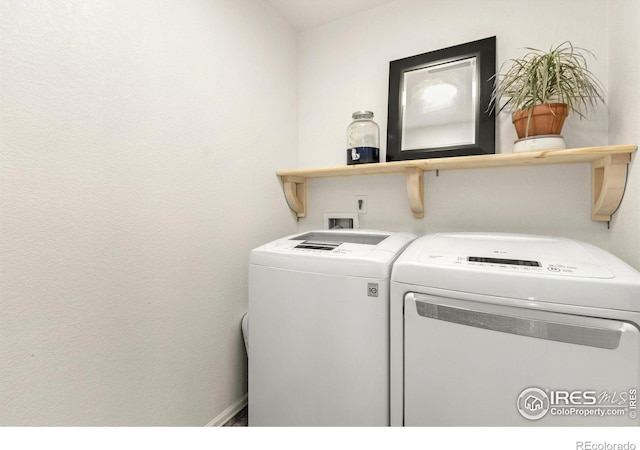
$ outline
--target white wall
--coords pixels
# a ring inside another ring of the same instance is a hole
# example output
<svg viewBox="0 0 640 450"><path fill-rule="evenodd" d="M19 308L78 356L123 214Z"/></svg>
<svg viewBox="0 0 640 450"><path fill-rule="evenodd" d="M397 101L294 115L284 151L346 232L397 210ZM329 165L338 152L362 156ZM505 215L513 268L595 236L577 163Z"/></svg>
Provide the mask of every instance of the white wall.
<svg viewBox="0 0 640 450"><path fill-rule="evenodd" d="M261 0L94 0L20 1L0 2L0 192L0 425L205 425L246 393L246 363L239 322L246 309L247 261L250 248L296 229L274 173L279 168L297 166L296 143L296 37L292 28Z"/></svg>
<svg viewBox="0 0 640 450"><path fill-rule="evenodd" d="M382 153L386 153L386 127L389 61L496 35L498 65L509 58L523 55L526 47L547 49L566 40L592 51L597 57L589 66L607 88L609 84L609 35L618 31L607 22L609 1L603 0L544 0L533 2L526 0L437 0L426 2L418 0L400 0L303 33L299 44L299 153L300 167L345 165L345 131L353 111L361 109L372 110L381 129ZM425 174L425 218L416 219L410 214L403 175L388 175L347 179L320 179L312 181L309 202L309 217L300 222L300 229L322 227L323 212L355 212L355 195L367 195L369 200L368 214L360 216L361 227L409 231L420 234L444 230L469 230L502 231L558 235L584 240L611 250L611 237L615 230L608 230L606 223L593 222L590 217L591 201L590 166L577 165L506 169L455 171ZM606 145L609 141L607 107L600 106L587 122L571 117L567 120L563 133L569 147ZM497 153L509 152L516 136L508 114L502 114L497 119ZM624 201L631 210L639 188L631 186ZM638 219L628 211L625 228L639 229ZM640 268L638 260L628 256L638 247L621 256ZM619 6L622 16L631 2ZM633 56L637 68L637 51Z"/></svg>
<svg viewBox="0 0 640 450"><path fill-rule="evenodd" d="M296 229L274 173L277 169L345 164L345 130L353 110L372 109L385 137L388 61L493 35L498 36L498 62L520 54L523 46L547 47L566 39L597 53L592 68L609 89L609 110L601 109L590 122L569 121L564 134L571 147L638 142L637 86L639 29L638 1L575 0L530 2L526 0L438 1L401 0L298 35L260 0L154 0L38 1L0 2L0 308L0 425L204 425L246 393L246 365L238 324L246 308L246 262L250 248ZM479 229L568 235L607 247L639 268L640 175L635 156L625 198L608 231L605 224L591 222L589 168L584 165L425 173L425 219L414 219L409 212L402 175L313 180L311 186L309 218L300 221L300 230L323 226L323 212L355 211L355 195L367 194L369 214L361 216L361 226L417 232ZM515 136L508 117L499 117L497 152L507 151ZM299 156L296 152L296 120L299 124ZM547 14L547 7L561 9L556 15ZM522 21L523 12L535 18Z"/></svg>
<svg viewBox="0 0 640 450"><path fill-rule="evenodd" d="M612 144L640 144L640 113L637 106L640 102L640 1L634 0L610 1L610 87L609 110L610 140ZM622 204L613 218L611 225L612 251L640 270L640 165L636 152L628 169L628 182Z"/></svg>

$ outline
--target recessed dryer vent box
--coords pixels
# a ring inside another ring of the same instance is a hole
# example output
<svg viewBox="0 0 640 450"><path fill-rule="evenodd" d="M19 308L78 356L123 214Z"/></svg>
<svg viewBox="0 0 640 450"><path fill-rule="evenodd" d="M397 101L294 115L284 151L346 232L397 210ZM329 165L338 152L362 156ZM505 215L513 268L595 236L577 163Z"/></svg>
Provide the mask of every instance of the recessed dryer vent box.
<svg viewBox="0 0 640 450"><path fill-rule="evenodd" d="M359 225L358 214L356 213L325 213L324 215L325 229L358 229Z"/></svg>

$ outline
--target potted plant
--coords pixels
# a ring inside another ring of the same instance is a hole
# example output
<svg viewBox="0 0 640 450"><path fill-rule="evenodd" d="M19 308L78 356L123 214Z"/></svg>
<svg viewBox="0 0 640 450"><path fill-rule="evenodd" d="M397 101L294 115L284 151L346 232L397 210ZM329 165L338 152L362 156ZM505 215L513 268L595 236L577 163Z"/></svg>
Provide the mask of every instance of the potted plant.
<svg viewBox="0 0 640 450"><path fill-rule="evenodd" d="M582 119L587 111L594 109L598 102L605 103L602 85L587 67L587 59L585 55L594 56L590 51L573 46L570 42L566 41L547 52L527 47L528 53L521 58L508 60L501 67L494 79L494 89L491 97L490 110L500 112L505 109L512 113L512 119L519 139L531 136L552 135L560 135L564 121L570 111L575 113ZM507 100L500 106L500 100Z"/></svg>

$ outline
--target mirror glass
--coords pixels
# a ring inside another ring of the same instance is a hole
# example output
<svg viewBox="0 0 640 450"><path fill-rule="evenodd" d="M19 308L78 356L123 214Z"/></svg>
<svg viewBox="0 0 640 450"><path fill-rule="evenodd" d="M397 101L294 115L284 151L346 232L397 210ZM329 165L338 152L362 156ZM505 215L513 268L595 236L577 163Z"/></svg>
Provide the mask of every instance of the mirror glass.
<svg viewBox="0 0 640 450"><path fill-rule="evenodd" d="M410 71L404 73L404 81L402 95L402 113L403 119L401 151L437 148L459 145L475 144L476 128L477 79L476 56L456 61L433 65Z"/></svg>

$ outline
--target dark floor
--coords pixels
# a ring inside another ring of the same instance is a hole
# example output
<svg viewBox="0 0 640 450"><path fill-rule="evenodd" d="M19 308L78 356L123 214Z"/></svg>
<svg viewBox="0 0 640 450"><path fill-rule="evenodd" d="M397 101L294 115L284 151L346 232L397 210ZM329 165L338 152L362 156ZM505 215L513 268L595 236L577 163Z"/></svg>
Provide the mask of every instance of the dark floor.
<svg viewBox="0 0 640 450"><path fill-rule="evenodd" d="M248 406L246 406L232 418L227 422L223 425L224 427L235 426L248 426Z"/></svg>

